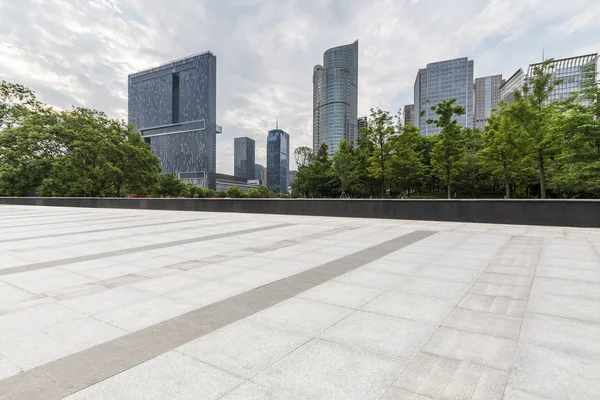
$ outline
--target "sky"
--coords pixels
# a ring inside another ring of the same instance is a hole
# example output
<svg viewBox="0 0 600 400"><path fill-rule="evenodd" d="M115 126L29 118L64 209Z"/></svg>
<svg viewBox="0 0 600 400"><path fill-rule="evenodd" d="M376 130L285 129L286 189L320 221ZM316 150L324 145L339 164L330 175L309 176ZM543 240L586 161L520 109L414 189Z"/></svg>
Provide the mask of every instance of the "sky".
<svg viewBox="0 0 600 400"><path fill-rule="evenodd" d="M413 103L413 88L417 70L432 62L466 56L475 61L475 77L501 74L507 79L517 70L546 57L555 59L600 52L600 0L220 0L0 0L0 79L23 84L34 90L41 101L59 108L78 106L103 110L112 118L127 119L127 77L130 73L210 49L217 57L217 123L223 127L223 133L217 137L217 172L233 173L233 138L247 135L256 141L256 163L266 164L266 131L274 128L277 117L280 127L290 134L292 151L299 146L312 146L312 73L314 65L322 63L323 53L329 48L359 40L359 116L367 115L375 106L395 113L405 105Z"/></svg>

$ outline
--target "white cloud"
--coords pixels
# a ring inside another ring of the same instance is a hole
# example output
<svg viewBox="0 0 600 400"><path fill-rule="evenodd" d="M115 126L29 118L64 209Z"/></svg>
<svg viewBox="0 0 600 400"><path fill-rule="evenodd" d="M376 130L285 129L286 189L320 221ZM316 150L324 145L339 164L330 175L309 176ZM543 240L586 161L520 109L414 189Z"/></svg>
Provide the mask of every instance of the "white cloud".
<svg viewBox="0 0 600 400"><path fill-rule="evenodd" d="M600 5L597 0L504 0L451 2L442 0L218 0L20 0L0 2L3 23L0 27L0 78L26 84L37 92L42 101L64 108L73 105L102 109L113 117L126 118L127 76L130 72L209 49L217 55L218 123L224 126L224 133L218 137L218 171L229 173L233 170L233 137L250 136L256 140L257 162L265 163L266 130L273 128L276 117L292 137L292 147L312 144L312 67L322 62L322 55L327 48L359 40L359 115L366 115L373 106L395 111L411 101L416 70L430 62L463 56L475 59L476 76L500 73L509 76L518 68L538 60L544 46L548 57L561 58L575 55L574 50L598 51Z"/></svg>

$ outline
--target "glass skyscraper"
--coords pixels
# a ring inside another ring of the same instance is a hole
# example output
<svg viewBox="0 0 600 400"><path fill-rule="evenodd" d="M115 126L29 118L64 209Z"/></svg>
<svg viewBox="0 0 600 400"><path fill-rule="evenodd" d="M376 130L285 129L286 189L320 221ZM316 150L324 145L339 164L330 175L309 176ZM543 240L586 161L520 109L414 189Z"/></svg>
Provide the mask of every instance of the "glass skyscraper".
<svg viewBox="0 0 600 400"><path fill-rule="evenodd" d="M358 83L358 40L351 44L332 48L324 52L324 64L314 66L313 81L313 149L315 153L323 143L327 144L330 156L337 151L340 142L343 140L356 141L358 133L357 123Z"/></svg>
<svg viewBox="0 0 600 400"><path fill-rule="evenodd" d="M141 134L146 142L150 144L161 161L164 173L173 173L183 180L207 187L216 189L216 134L222 130L216 123L216 56L209 51L129 75L128 82L128 119Z"/></svg>
<svg viewBox="0 0 600 400"><path fill-rule="evenodd" d="M598 53L556 60L551 62L551 70L553 80L560 79L563 81L554 88L549 97L548 101L560 100L564 100L568 98L574 93L580 90L583 78L583 67L591 65L597 73ZM534 68L543 64L537 63L529 66L525 81L531 78L534 72Z"/></svg>
<svg viewBox="0 0 600 400"><path fill-rule="evenodd" d="M455 106L461 106L465 108L466 114L455 118L462 127L473 128L473 115L474 107L473 84L474 62L465 57L428 64L426 68L419 70L414 84L414 113L415 125L419 127L423 136L440 133L441 129L432 124L426 124L427 119L436 119L437 117L431 107L445 100L456 99ZM420 116L421 111L425 111L423 116Z"/></svg>
<svg viewBox="0 0 600 400"><path fill-rule="evenodd" d="M275 192L287 194L289 185L289 171L290 151L289 134L280 129L276 129L268 131L267 142L267 187Z"/></svg>
<svg viewBox="0 0 600 400"><path fill-rule="evenodd" d="M245 137L234 138L234 176L243 178L247 180L251 180L255 179L255 142L252 138Z"/></svg>
<svg viewBox="0 0 600 400"><path fill-rule="evenodd" d="M525 76L523 70L519 69L508 79L501 85L500 90L500 100L510 104L514 102L514 94L515 90L519 90L523 87L524 83Z"/></svg>
<svg viewBox="0 0 600 400"><path fill-rule="evenodd" d="M500 88L504 82L501 75L495 75L475 79L474 87L475 95L474 118L474 127L476 128L483 129L487 124L487 120L492 114L493 109L497 108L500 98Z"/></svg>

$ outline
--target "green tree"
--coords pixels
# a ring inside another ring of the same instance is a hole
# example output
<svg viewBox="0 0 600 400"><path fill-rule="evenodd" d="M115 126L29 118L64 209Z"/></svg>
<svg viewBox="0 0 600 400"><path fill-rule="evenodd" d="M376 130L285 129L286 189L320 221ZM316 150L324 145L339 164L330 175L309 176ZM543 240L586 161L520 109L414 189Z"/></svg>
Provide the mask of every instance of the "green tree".
<svg viewBox="0 0 600 400"><path fill-rule="evenodd" d="M243 193L239 187L237 186L232 186L228 188L227 193L227 197L234 198L241 198Z"/></svg>
<svg viewBox="0 0 600 400"><path fill-rule="evenodd" d="M306 166L311 163L314 155L312 149L306 146L300 146L295 149L294 153L295 161L298 167L301 167Z"/></svg>
<svg viewBox="0 0 600 400"><path fill-rule="evenodd" d="M396 193L400 192L404 195L408 196L422 184L424 170L420 148L421 137L418 129L410 123L405 126L399 125L398 129L400 133L392 137L391 142L391 156L389 162L390 180L390 184Z"/></svg>
<svg viewBox="0 0 600 400"><path fill-rule="evenodd" d="M184 196L188 188L185 183L180 180L173 174L162 174L158 177L154 193L159 197L167 197Z"/></svg>
<svg viewBox="0 0 600 400"><path fill-rule="evenodd" d="M17 124L31 112L37 111L41 105L37 100L33 91L22 85L4 81L0 81L0 132L4 129L12 127Z"/></svg>
<svg viewBox="0 0 600 400"><path fill-rule="evenodd" d="M466 192L472 194L474 198L479 198L483 190L491 188L491 177L489 171L484 168L484 164L480 156L480 154L484 147L481 130L476 129L467 128L463 130L465 154L464 152L464 164L456 185Z"/></svg>
<svg viewBox="0 0 600 400"><path fill-rule="evenodd" d="M311 163L307 165L298 168L296 179L292 184L292 189L296 196L300 194L304 197L332 197L337 193L338 189L337 180L332 161L329 157L328 152L328 148L326 144L322 144L318 150Z"/></svg>
<svg viewBox="0 0 600 400"><path fill-rule="evenodd" d="M558 119L561 113L558 102L548 100L553 89L563 81L552 77L553 60L549 59L539 66L534 67L533 74L521 91L515 91L515 102L509 106L508 111L518 128L519 136L515 138L513 144L521 151L537 162L541 198L546 199L546 171L548 158L557 151L557 137Z"/></svg>
<svg viewBox="0 0 600 400"><path fill-rule="evenodd" d="M431 107L437 115L437 119L429 119L426 123L434 123L437 127L442 128L438 139L433 148L431 155L431 162L433 169L433 173L443 181L444 181L447 187L447 193L448 199L452 199L452 188L464 166L465 158L464 136L462 128L458 125L458 121L453 117L456 115L465 115L465 109L460 106L454 106L456 99L448 100Z"/></svg>
<svg viewBox="0 0 600 400"><path fill-rule="evenodd" d="M364 133L368 138L372 145L372 151L368 158L368 171L370 176L380 181L381 194L383 195L389 187L391 171L390 164L392 156L392 142L397 132L395 126L393 118L388 111L384 111L377 108L371 110L371 116L365 128L363 128Z"/></svg>
<svg viewBox="0 0 600 400"><path fill-rule="evenodd" d="M590 64L582 70L583 77L580 91L566 104L566 112L560 115L560 122L562 126L559 138L560 144L560 152L556 157L557 161L549 179L549 186L555 192L568 197L577 195L600 197L600 86L596 76L595 64Z"/></svg>
<svg viewBox="0 0 600 400"><path fill-rule="evenodd" d="M498 110L489 118L488 123L482 134L483 147L479 153L482 168L489 172L492 176L498 178L505 190L504 198L509 199L512 197L511 186L515 186L519 176L524 172L526 165L523 160L524 156L513 144L515 141L515 137L519 135L517 127L506 111L506 104L502 104Z"/></svg>
<svg viewBox="0 0 600 400"><path fill-rule="evenodd" d="M363 192L364 188L363 176L360 170L360 164L358 159L356 150L351 142L345 140L340 143L338 150L333 157L333 164L335 172L340 184L340 188L342 195L359 196Z"/></svg>

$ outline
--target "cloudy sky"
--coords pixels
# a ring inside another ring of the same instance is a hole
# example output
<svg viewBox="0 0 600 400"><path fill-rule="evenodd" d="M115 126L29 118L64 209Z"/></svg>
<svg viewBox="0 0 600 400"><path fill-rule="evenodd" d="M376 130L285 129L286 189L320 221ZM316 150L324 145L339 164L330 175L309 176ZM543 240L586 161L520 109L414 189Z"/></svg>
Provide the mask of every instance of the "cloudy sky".
<svg viewBox="0 0 600 400"><path fill-rule="evenodd" d="M232 0L0 0L0 79L24 84L34 90L42 101L64 109L74 105L104 110L111 117L127 119L127 75L132 72L210 49L217 57L217 81L218 122L225 131L218 138L218 172L233 172L233 137L248 136L257 141L257 163L265 163L266 130L273 128L277 116L282 128L290 133L292 146L312 145L312 67L322 62L323 51L331 47L359 40L359 115L367 115L371 107L378 107L395 112L405 104L411 104L415 72L429 62L465 56L475 60L475 77L501 73L507 78L519 68L541 60L543 48L547 57L562 58L600 51L600 0Z"/></svg>

